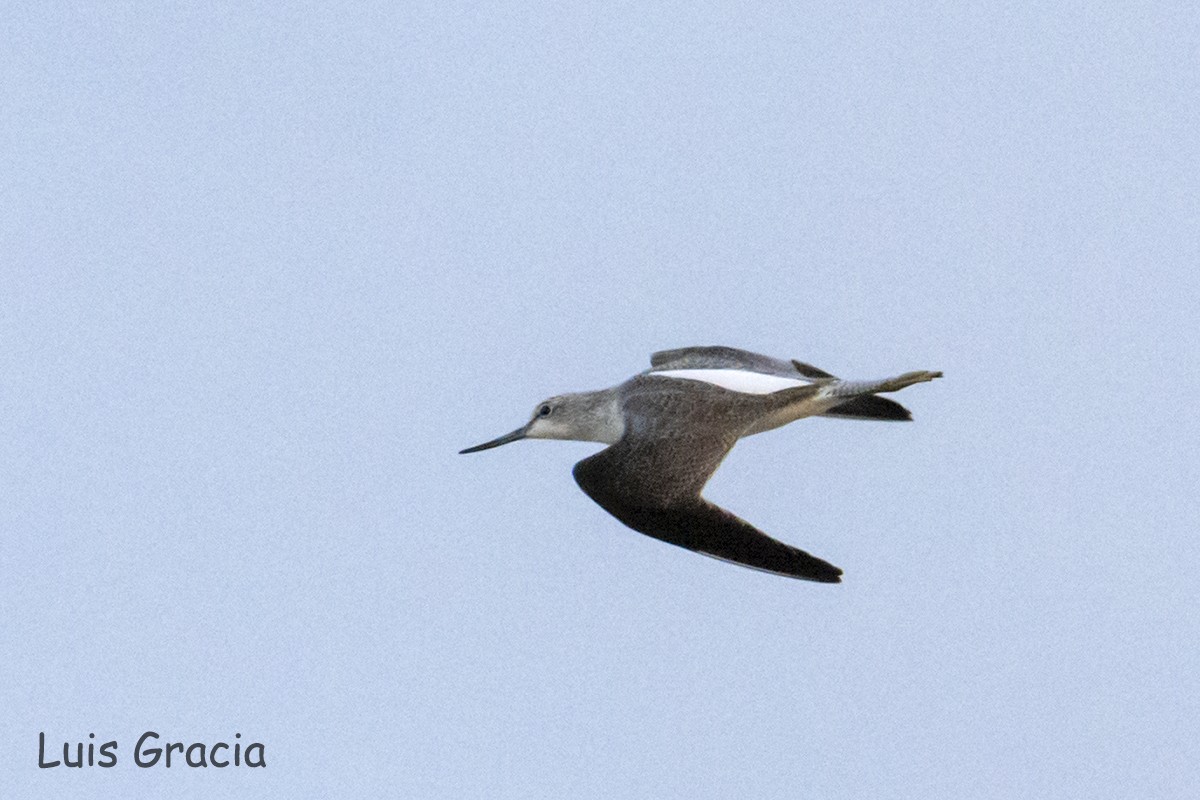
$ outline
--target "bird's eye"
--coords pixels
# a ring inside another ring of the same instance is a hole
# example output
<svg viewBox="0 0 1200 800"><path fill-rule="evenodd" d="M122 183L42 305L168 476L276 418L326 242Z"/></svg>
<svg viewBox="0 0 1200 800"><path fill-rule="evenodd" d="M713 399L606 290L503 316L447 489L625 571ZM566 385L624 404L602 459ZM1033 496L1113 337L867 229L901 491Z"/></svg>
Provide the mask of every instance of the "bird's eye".
<svg viewBox="0 0 1200 800"><path fill-rule="evenodd" d="M537 416L542 418L547 417L551 414L553 409L549 404L543 404L538 408Z"/></svg>

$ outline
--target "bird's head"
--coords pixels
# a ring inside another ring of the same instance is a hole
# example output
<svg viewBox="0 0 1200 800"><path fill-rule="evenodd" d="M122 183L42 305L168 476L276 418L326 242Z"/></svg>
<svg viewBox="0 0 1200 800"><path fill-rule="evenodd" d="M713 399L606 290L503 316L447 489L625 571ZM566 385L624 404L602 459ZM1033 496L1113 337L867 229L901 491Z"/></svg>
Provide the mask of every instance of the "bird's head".
<svg viewBox="0 0 1200 800"><path fill-rule="evenodd" d="M536 405L526 425L495 439L460 451L465 454L492 448L525 438L588 441L597 441L611 444L621 438L624 429L615 395L609 391L600 391L552 396Z"/></svg>

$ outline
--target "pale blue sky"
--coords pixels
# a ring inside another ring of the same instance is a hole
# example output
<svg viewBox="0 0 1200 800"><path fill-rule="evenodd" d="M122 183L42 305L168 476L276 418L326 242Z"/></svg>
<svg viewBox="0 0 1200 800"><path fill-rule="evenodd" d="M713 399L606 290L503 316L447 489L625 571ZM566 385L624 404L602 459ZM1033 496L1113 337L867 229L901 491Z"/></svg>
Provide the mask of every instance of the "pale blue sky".
<svg viewBox="0 0 1200 800"><path fill-rule="evenodd" d="M0 57L0 616L1 793L4 797L821 798L1191 798L1200 784L1200 546L1197 541L1200 254L1200 13L1183 5L1033 3L986 10L975 4L486 5L441 3L358 5L60 3L10 7ZM946 379L902 393L917 420L907 426L812 419L739 444L708 488L710 498L846 570L840 587L793 582L705 559L628 531L577 490L569 471L595 444L528 442L466 457L456 450L513 429L546 394L608 386L645 367L653 349L721 343L808 361L849 378L940 368ZM187 742L245 737L267 743L267 770L138 770L132 743L147 728ZM56 740L118 739L117 768L38 770L37 732Z"/></svg>

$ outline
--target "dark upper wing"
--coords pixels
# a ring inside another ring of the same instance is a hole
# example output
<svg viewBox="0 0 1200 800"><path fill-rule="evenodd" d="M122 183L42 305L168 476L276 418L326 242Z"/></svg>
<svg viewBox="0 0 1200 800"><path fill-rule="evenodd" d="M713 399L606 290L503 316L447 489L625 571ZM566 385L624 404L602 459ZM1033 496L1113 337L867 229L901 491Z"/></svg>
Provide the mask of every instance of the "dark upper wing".
<svg viewBox="0 0 1200 800"><path fill-rule="evenodd" d="M784 360L724 346L705 346L684 348L655 352L651 357L651 374L655 371L682 369L738 369L819 383L837 380L836 376L809 364L795 360ZM874 395L860 395L820 414L822 416L859 419L911 421L911 413L904 407L894 401Z"/></svg>
<svg viewBox="0 0 1200 800"><path fill-rule="evenodd" d="M798 377L796 368L788 361L730 347L720 346L698 346L656 352L651 355L651 366L652 370L677 369L741 369L754 372L792 377Z"/></svg>
<svg viewBox="0 0 1200 800"><path fill-rule="evenodd" d="M686 369L738 369L783 377L819 381L834 379L833 375L811 365L795 360L785 360L725 346L699 346L654 352L651 356L651 370Z"/></svg>
<svg viewBox="0 0 1200 800"><path fill-rule="evenodd" d="M698 492L734 442L677 442L670 440L648 440L629 437L578 463L572 473L583 491L613 516L635 530L654 538L714 557L783 576L830 583L840 582L841 570L805 552L771 538L743 520L700 497Z"/></svg>

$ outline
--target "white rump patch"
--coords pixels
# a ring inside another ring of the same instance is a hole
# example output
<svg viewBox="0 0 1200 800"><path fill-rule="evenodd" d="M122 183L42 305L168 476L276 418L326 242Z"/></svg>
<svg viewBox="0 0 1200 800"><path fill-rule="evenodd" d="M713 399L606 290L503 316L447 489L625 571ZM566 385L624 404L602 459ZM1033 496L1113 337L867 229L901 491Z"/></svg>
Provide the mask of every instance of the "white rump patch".
<svg viewBox="0 0 1200 800"><path fill-rule="evenodd" d="M677 369L651 372L650 374L660 376L705 382L733 391L749 394L768 394L787 389L808 385L809 381L735 369Z"/></svg>

